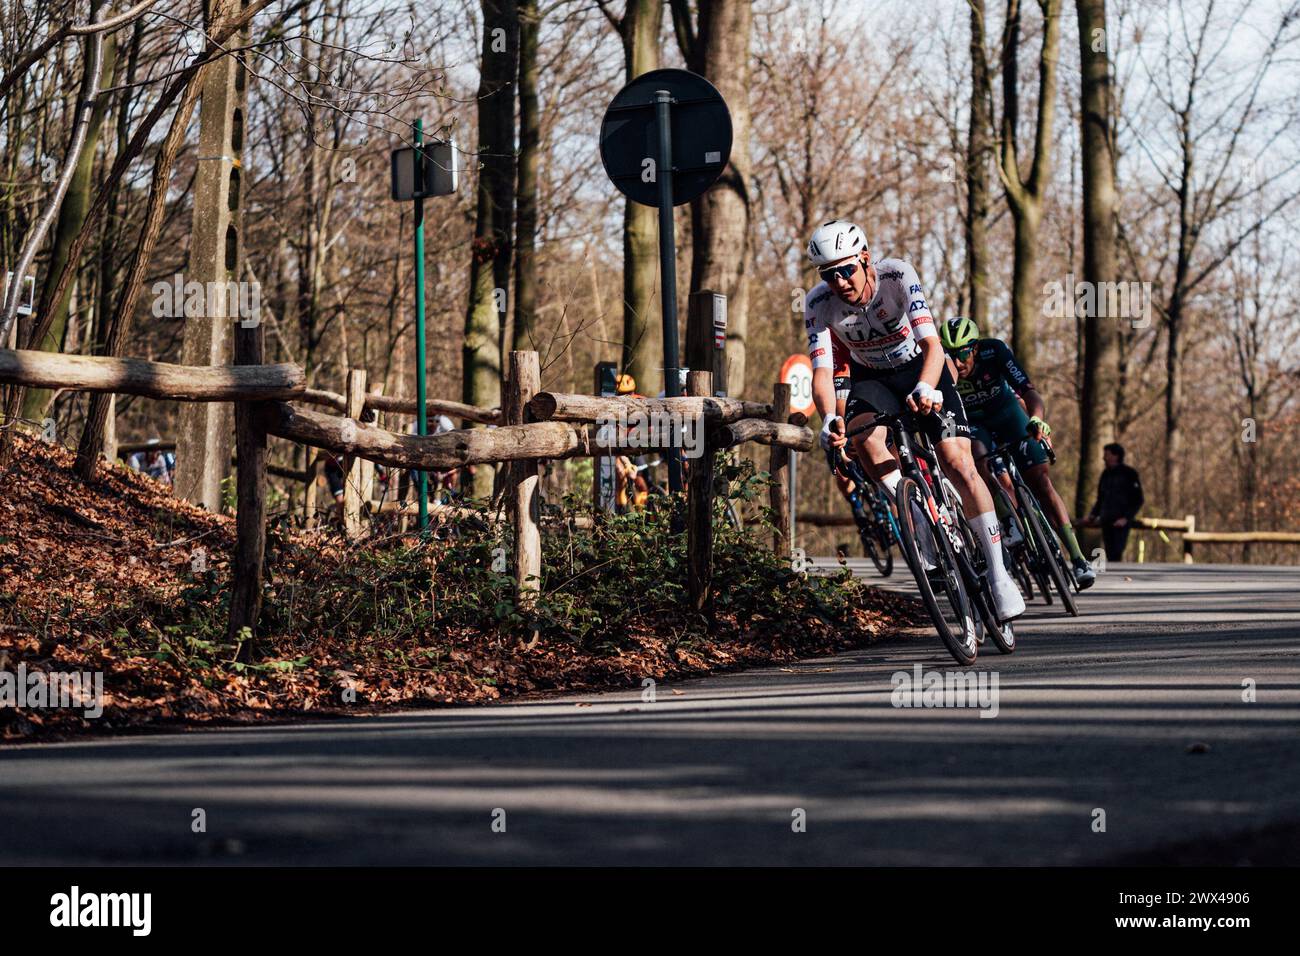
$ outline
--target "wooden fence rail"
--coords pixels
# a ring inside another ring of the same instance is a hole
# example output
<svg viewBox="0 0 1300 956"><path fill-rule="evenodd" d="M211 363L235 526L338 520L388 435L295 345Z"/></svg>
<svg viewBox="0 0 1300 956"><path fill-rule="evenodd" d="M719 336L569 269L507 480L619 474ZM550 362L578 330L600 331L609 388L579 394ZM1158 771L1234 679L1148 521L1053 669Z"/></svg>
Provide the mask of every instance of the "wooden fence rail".
<svg viewBox="0 0 1300 956"><path fill-rule="evenodd" d="M187 366L128 358L68 355L32 350L1 349L0 354L0 383L35 387L135 395L162 400L201 402L248 401L295 398L306 391L305 377L301 368L291 364L244 366Z"/></svg>
<svg viewBox="0 0 1300 956"><path fill-rule="evenodd" d="M529 411L536 421L560 420L565 421L594 422L638 415L649 417L675 414L688 417L702 417L710 424L732 423L745 418L767 418L773 411L769 405L722 397L690 396L656 399L637 397L609 397L550 392L540 392L529 401Z"/></svg>
<svg viewBox="0 0 1300 956"><path fill-rule="evenodd" d="M444 399L426 399L426 412L431 415L442 414L483 424L499 424L502 420L501 409L489 409ZM413 397L386 396L378 393L366 393L364 400L364 409L368 411L380 411L399 414L416 415L418 410L418 400ZM307 389L296 399L307 404L326 406L345 413L348 405L346 395L319 389Z"/></svg>

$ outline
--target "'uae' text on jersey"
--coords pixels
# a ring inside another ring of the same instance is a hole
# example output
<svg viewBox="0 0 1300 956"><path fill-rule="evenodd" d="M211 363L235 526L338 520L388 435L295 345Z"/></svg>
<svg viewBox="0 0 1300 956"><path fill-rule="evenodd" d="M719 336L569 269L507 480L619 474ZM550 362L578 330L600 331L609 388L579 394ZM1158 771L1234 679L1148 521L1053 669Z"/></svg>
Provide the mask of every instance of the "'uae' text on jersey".
<svg viewBox="0 0 1300 956"><path fill-rule="evenodd" d="M916 272L906 261L887 257L876 263L877 287L871 301L861 305L851 305L834 294L825 282L821 282L808 293L805 304L805 324L809 342L809 353L814 368L833 366L832 336L842 341L854 362L870 368L884 369L902 366L920 354L920 339L938 336Z"/></svg>

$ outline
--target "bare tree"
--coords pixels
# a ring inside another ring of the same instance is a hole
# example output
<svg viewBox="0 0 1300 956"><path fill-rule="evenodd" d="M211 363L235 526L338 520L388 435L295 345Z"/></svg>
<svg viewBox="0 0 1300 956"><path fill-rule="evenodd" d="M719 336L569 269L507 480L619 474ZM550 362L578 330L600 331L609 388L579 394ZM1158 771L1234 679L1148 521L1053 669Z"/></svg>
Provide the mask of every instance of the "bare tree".
<svg viewBox="0 0 1300 956"><path fill-rule="evenodd" d="M656 394L662 386L661 368L663 343L657 292L657 219L655 209L625 199L623 237L623 336L622 369L635 378L641 393ZM660 66L659 49L664 7L663 0L627 0L622 17L615 16L606 0L597 0L598 5L622 40L624 52L625 80L629 81Z"/></svg>
<svg viewBox="0 0 1300 956"><path fill-rule="evenodd" d="M1138 137L1157 174L1176 222L1171 273L1162 284L1168 292L1161 306L1166 330L1164 416L1166 438L1163 461L1166 504L1176 512L1182 505L1185 380L1184 357L1195 296L1207 281L1263 225L1296 202L1300 193L1289 180L1300 165L1300 159L1279 156L1269 149L1298 118L1290 90L1275 102L1266 89L1274 65L1286 58L1300 36L1300 4L1291 4L1278 14L1265 43L1244 71L1231 68L1229 48L1237 34L1235 24L1260 21L1250 13L1259 5L1247 2L1220 19L1216 0L1209 0L1198 15L1185 6L1171 7L1159 64L1142 61L1156 98L1169 121L1169 138ZM1234 221L1235 228L1223 228L1230 214L1250 202L1255 214ZM1263 158L1247 155L1264 143Z"/></svg>
<svg viewBox="0 0 1300 956"><path fill-rule="evenodd" d="M517 341L525 348L534 348L537 299L537 266L535 249L538 229L538 180L541 144L541 120L538 94L539 76L539 42L542 14L537 0L519 0L519 148L517 164L514 325L506 340L509 348Z"/></svg>
<svg viewBox="0 0 1300 956"><path fill-rule="evenodd" d="M971 89L965 162L967 200L965 213L966 279L966 312L982 330L988 330L989 306L989 267L988 234L990 209L988 171L993 152L992 131L992 96L991 79L986 50L985 0L969 0L970 18Z"/></svg>
<svg viewBox="0 0 1300 956"><path fill-rule="evenodd" d="M1081 131L1083 178L1084 255L1083 280L1098 288L1115 281L1117 273L1115 146L1111 67L1107 44L1106 0L1076 0L1081 70ZM1075 500L1077 515L1087 514L1100 472L1101 447L1113 440L1115 427L1113 398L1116 382L1116 330L1114 317L1100 318L1093 296L1094 307L1084 317L1084 340L1078 471Z"/></svg>
<svg viewBox="0 0 1300 956"><path fill-rule="evenodd" d="M752 5L748 0L699 0L697 16L692 16L690 0L672 0L671 7L678 44L689 67L712 82L729 106L734 140L729 163L717 183L692 203L692 265L690 287L693 292L707 289L725 294L728 298L727 359L727 385L732 394L743 394L746 378L746 347L748 332L748 282L746 269L750 258L750 81Z"/></svg>
<svg viewBox="0 0 1300 956"><path fill-rule="evenodd" d="M494 406L500 403L505 307L504 298L509 287L513 235L514 193L515 99L513 87L518 74L519 26L516 0L481 0L483 23L480 83L478 93L478 156L480 168L476 192L475 234L470 257L470 294L466 312L463 358L463 400L471 405ZM480 468L474 477L474 495L484 497L491 493L491 469Z"/></svg>
<svg viewBox="0 0 1300 956"><path fill-rule="evenodd" d="M1044 197L1050 181L1060 27L1060 0L1038 0L1043 19L1043 36L1039 59L1039 84L1034 147L1027 178L1023 173L1018 145L1019 105L1018 57L1021 28L1021 0L1008 0L1002 45L1003 111L1000 138L999 172L1012 215L1014 230L1014 266L1012 286L1012 348L1028 374L1034 374L1038 317L1042 310L1038 281L1039 229L1042 220Z"/></svg>

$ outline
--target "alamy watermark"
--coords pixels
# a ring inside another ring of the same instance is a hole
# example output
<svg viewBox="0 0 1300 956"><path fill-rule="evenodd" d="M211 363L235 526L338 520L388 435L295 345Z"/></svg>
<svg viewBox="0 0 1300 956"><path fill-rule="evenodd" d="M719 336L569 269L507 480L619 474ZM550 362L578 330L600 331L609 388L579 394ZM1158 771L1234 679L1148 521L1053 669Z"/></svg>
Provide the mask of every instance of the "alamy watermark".
<svg viewBox="0 0 1300 956"><path fill-rule="evenodd" d="M58 928L90 927L95 928L112 927L129 928L135 937L150 936L151 926L152 894L147 892L98 893L82 891L78 885L73 885L67 893L55 893L50 899L51 911L49 919L51 926Z"/></svg>
<svg viewBox="0 0 1300 956"><path fill-rule="evenodd" d="M620 406L617 415L600 416L597 420L598 429L595 441L598 447L608 449L647 449L680 448L684 458L696 458L704 453L704 418L702 414L685 414L677 410L629 408Z"/></svg>
<svg viewBox="0 0 1300 956"><path fill-rule="evenodd" d="M892 687L891 704L896 708L968 708L981 710L980 719L997 717L999 710L999 677L996 671L924 671L918 662L911 671L896 671L891 678Z"/></svg>
<svg viewBox="0 0 1300 956"><path fill-rule="evenodd" d="M260 282L200 282L196 280L184 281L183 276L178 272L169 280L158 280L150 289L154 297L151 310L154 317L209 318L238 318L244 328L256 327L260 323L261 301Z"/></svg>
<svg viewBox="0 0 1300 956"><path fill-rule="evenodd" d="M1044 284L1042 291L1044 296L1043 315L1050 318L1078 317L1119 318L1128 319L1134 329L1144 329L1150 325L1152 305L1152 284L1148 282L1076 282L1074 274L1068 273L1064 282L1054 280Z"/></svg>
<svg viewBox="0 0 1300 956"><path fill-rule="evenodd" d="M28 673L25 663L19 663L15 672L0 670L0 708L14 707L32 710L50 708L81 709L87 719L99 718L103 712L103 672L35 671Z"/></svg>

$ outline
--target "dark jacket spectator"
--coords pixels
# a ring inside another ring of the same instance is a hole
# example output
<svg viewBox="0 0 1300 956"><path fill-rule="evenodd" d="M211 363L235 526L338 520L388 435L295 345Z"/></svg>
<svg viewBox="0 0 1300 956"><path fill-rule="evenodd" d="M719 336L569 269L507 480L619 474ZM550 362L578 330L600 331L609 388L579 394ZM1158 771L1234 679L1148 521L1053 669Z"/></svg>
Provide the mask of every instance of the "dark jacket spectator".
<svg viewBox="0 0 1300 956"><path fill-rule="evenodd" d="M1087 523L1099 525L1102 530L1107 560L1122 561L1130 527L1144 503L1144 496L1138 471L1124 463L1124 448L1117 444L1110 444L1104 447L1105 469L1099 478L1097 498L1089 514Z"/></svg>

